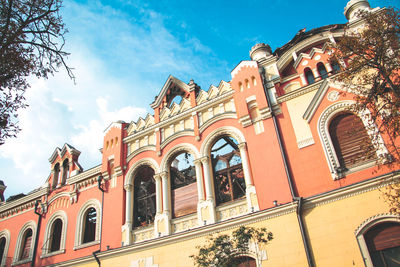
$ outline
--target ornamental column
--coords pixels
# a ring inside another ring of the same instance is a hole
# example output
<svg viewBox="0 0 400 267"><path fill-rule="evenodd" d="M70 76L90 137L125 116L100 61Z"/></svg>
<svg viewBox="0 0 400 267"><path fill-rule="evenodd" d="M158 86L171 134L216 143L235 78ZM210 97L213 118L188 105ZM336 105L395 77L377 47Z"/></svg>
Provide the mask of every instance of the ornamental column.
<svg viewBox="0 0 400 267"><path fill-rule="evenodd" d="M247 147L245 142L238 144L238 146L240 151L241 161L242 159L242 164L244 175L246 186L247 187L253 185L253 182L249 165L247 154Z"/></svg>
<svg viewBox="0 0 400 267"><path fill-rule="evenodd" d="M198 158L197 160L194 160L196 176L197 189L198 195L198 200L199 202L204 200L204 193L203 178L201 162Z"/></svg>
<svg viewBox="0 0 400 267"><path fill-rule="evenodd" d="M162 211L162 198L161 179L160 174L158 174L154 175L154 176L156 188L156 214L160 214Z"/></svg>
<svg viewBox="0 0 400 267"><path fill-rule="evenodd" d="M209 157L205 156L200 159L203 165L204 171L204 177L206 193L206 199L209 200L214 200L214 197L212 183L212 178L210 166L209 161Z"/></svg>
<svg viewBox="0 0 400 267"><path fill-rule="evenodd" d="M133 196L134 192L133 191L133 186L131 184L123 185L126 192L126 200L125 219L125 223L122 227L122 235L123 235L122 239L123 245L128 245L132 243L132 233L131 235L133 216Z"/></svg>
<svg viewBox="0 0 400 267"><path fill-rule="evenodd" d="M162 182L162 199L163 209L163 213L170 214L170 200L169 189L168 176L167 172L162 172L160 174Z"/></svg>

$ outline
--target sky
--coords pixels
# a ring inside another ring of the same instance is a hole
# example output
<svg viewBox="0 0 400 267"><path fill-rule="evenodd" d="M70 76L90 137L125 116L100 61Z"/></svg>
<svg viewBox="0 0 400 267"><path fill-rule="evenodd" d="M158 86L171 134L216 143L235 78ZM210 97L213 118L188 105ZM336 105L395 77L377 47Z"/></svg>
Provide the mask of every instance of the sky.
<svg viewBox="0 0 400 267"><path fill-rule="evenodd" d="M57 147L62 148L66 142L81 151L79 162L85 170L101 164L101 149L104 131L111 122L121 120L128 122L135 121L149 113L153 114L150 105L161 89L170 74L187 83L192 79L206 92L211 85L218 85L221 80L230 81L230 73L241 60L249 60L249 50L257 43L267 43L274 50L291 40L300 29L310 30L325 25L348 22L342 12L348 0L319 1L267 0L193 1L171 0L167 1L103 0L65 0L61 12L68 31L65 49L69 54L67 64L74 68L75 84L62 69L46 80L30 78L31 87L25 94L29 107L19 112L19 124L22 130L16 138L7 140L5 144L0 146L0 179L6 184L5 198L20 193L27 193L43 185L50 174L51 168L48 160ZM400 6L399 0L369 0L371 7Z"/></svg>

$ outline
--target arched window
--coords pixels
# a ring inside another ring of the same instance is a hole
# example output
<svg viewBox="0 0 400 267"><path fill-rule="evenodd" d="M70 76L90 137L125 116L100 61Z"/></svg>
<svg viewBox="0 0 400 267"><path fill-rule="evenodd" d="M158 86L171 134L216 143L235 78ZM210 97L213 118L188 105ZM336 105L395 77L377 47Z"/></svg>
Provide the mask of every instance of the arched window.
<svg viewBox="0 0 400 267"><path fill-rule="evenodd" d="M21 260L27 259L29 258L32 245L32 236L33 232L32 229L29 228L24 232L21 244L21 248L20 253L18 259Z"/></svg>
<svg viewBox="0 0 400 267"><path fill-rule="evenodd" d="M84 225L83 242L81 243L88 243L94 241L95 241L96 234L97 214L96 209L92 207L90 207L86 212L84 217L85 219Z"/></svg>
<svg viewBox="0 0 400 267"><path fill-rule="evenodd" d="M100 202L96 199L90 199L82 206L78 213L76 227L75 241L74 245L74 249L78 249L96 244L100 241L101 213L101 206ZM63 221L63 230L65 234L64 229L66 229L66 214ZM61 248L64 249L64 243L62 243ZM64 242L65 238L62 238L62 242Z"/></svg>
<svg viewBox="0 0 400 267"><path fill-rule="evenodd" d="M233 266L240 267L255 267L257 266L256 261L255 259L247 256L239 256L234 259L234 264L232 264Z"/></svg>
<svg viewBox="0 0 400 267"><path fill-rule="evenodd" d="M171 161L169 170L170 170L171 191L172 199L172 213L173 217L177 217L196 212L197 208L198 196L197 190L196 179L195 167L193 161L193 156L189 153L183 152L175 156Z"/></svg>
<svg viewBox="0 0 400 267"><path fill-rule="evenodd" d="M304 73L308 84L311 84L315 83L315 78L311 69L310 68L306 68L305 70L304 68Z"/></svg>
<svg viewBox="0 0 400 267"><path fill-rule="evenodd" d="M61 219L56 219L52 226L50 244L50 252L59 251L61 247L61 239L63 224Z"/></svg>
<svg viewBox="0 0 400 267"><path fill-rule="evenodd" d="M147 166L142 166L138 171L134 179L134 227L145 226L153 222L155 218L156 210L156 196L154 174L154 170Z"/></svg>
<svg viewBox="0 0 400 267"><path fill-rule="evenodd" d="M328 77L328 74L324 64L320 62L317 65L317 69L320 77L323 79L324 79Z"/></svg>
<svg viewBox="0 0 400 267"><path fill-rule="evenodd" d="M4 262L5 259L3 259L5 255L6 249L6 239L4 236L0 238L0 266L4 266L5 265Z"/></svg>
<svg viewBox="0 0 400 267"><path fill-rule="evenodd" d="M57 187L59 178L60 169L60 165L58 162L54 167L53 175L53 179L52 188L55 189Z"/></svg>
<svg viewBox="0 0 400 267"><path fill-rule="evenodd" d="M63 163L63 170L61 184L64 185L66 181L66 180L68 177L69 167L69 163L68 159L65 159Z"/></svg>
<svg viewBox="0 0 400 267"><path fill-rule="evenodd" d="M376 154L373 148L368 134L361 119L357 115L350 113L342 113L333 118L329 126L329 132L340 166L342 172L350 168L364 163L376 159Z"/></svg>
<svg viewBox="0 0 400 267"><path fill-rule="evenodd" d="M384 222L376 225L370 229L364 234L364 238L367 245L369 254L372 262L374 266L399 266L400 258L400 224L396 222Z"/></svg>
<svg viewBox="0 0 400 267"><path fill-rule="evenodd" d="M238 143L234 138L227 136L223 136L215 142L211 149L211 155L214 177L215 195L217 204L220 204L238 199L245 196L246 189L240 152L238 147Z"/></svg>

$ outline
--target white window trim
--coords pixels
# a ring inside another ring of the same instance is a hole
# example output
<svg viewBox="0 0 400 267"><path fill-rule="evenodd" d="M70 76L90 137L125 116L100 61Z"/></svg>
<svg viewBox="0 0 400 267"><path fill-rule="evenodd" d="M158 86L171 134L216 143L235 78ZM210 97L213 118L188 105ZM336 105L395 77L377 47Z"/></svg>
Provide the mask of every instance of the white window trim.
<svg viewBox="0 0 400 267"><path fill-rule="evenodd" d="M75 241L73 250L74 249L75 250L94 245L99 243L100 241L101 229L101 205L98 199L91 199L87 201L83 205L78 213L76 225ZM87 210L92 207L96 209L96 228L95 239L93 242L83 243L83 239L85 223L85 219L84 217L86 213Z"/></svg>
<svg viewBox="0 0 400 267"><path fill-rule="evenodd" d="M55 255L60 254L65 252L65 247L67 232L67 216L65 212L60 210L60 211L55 212L50 218L46 226L45 233L44 245L42 250L42 254L41 258L48 257ZM60 249L56 251L50 252L51 238L52 230L51 232L54 223L57 219L61 219L62 223L62 228L60 242Z"/></svg>
<svg viewBox="0 0 400 267"><path fill-rule="evenodd" d="M1 267L5 266L8 253L10 241L10 234L9 230L5 229L0 232L0 239L4 237L6 240L6 241L2 258L1 262L3 263L0 266Z"/></svg>
<svg viewBox="0 0 400 267"><path fill-rule="evenodd" d="M384 222L395 222L400 224L400 217L399 215L389 214L380 214L375 216L371 217L366 220L356 229L355 233L364 262L366 267L373 267L373 265L368 249L366 241L364 237L364 234L373 227L378 224Z"/></svg>
<svg viewBox="0 0 400 267"><path fill-rule="evenodd" d="M340 165L334 146L329 133L329 125L333 117L340 113L344 111L350 112L350 108L356 101L346 100L337 102L327 107L321 114L318 121L317 127L320 138L328 164L332 177L335 180L339 179L344 177L343 173L340 173L337 171ZM362 121L370 137L377 134L379 129L374 125L375 130L368 130L371 125L368 119L369 111L365 111L364 114L356 114ZM378 147L375 147L377 156L380 157L388 153L382 138L379 134L379 143ZM374 163L368 162L365 164L357 167L346 172L347 173L357 171L361 169L370 167L374 165Z"/></svg>
<svg viewBox="0 0 400 267"><path fill-rule="evenodd" d="M33 257L33 253L34 243L36 236L36 224L34 221L30 221L24 224L24 225L19 232L16 244L16 246L12 265L18 265L24 263L26 263L32 261ZM25 232L29 229L33 230L32 231L32 236L31 243L32 241L31 247L28 258L26 259L20 260L19 257L21 252L21 248L23 240L22 240L24 236Z"/></svg>

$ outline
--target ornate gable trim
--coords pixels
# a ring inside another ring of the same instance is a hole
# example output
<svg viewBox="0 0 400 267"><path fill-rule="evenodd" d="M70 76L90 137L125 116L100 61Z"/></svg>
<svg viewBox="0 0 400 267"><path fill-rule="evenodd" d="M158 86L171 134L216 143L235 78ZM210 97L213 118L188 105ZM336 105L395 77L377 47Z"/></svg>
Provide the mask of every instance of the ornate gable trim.
<svg viewBox="0 0 400 267"><path fill-rule="evenodd" d="M158 96L157 96L155 100L150 106L154 109L158 107L162 102L162 101L167 94L168 90L174 85L178 86L180 89L188 93L190 92L190 86L185 83L171 75L170 75L167 80Z"/></svg>

